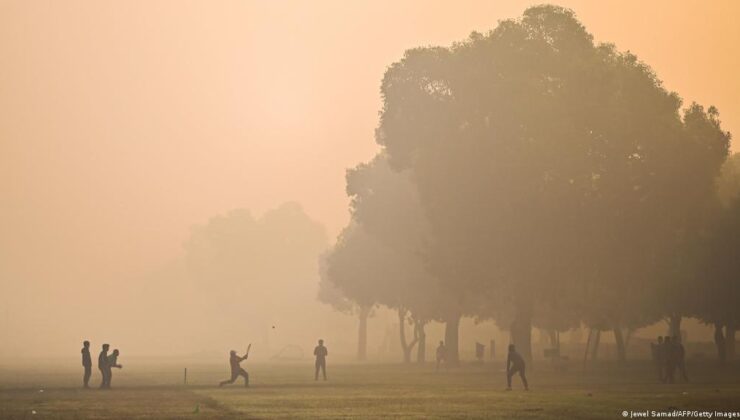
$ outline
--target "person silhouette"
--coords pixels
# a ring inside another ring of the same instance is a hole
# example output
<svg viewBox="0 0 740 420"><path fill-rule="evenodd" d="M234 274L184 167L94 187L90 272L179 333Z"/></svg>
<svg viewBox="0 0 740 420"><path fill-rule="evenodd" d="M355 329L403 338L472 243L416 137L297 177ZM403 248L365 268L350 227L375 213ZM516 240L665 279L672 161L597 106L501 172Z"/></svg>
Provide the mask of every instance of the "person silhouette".
<svg viewBox="0 0 740 420"><path fill-rule="evenodd" d="M250 343L247 351L244 356L238 356L235 350L230 350L230 358L231 378L223 381L219 383L219 387L228 384L234 383L239 376L243 376L245 380L245 387L249 387L249 375L244 369L240 367L240 363L248 358L249 350L251 347Z"/></svg>
<svg viewBox="0 0 740 420"><path fill-rule="evenodd" d="M445 346L444 341L440 341L438 346L436 350L436 370L438 371L441 363L446 363L446 350Z"/></svg>
<svg viewBox="0 0 740 420"><path fill-rule="evenodd" d="M326 371L326 358L328 355L328 351L324 344L324 340L319 338L318 342L318 346L315 347L314 352L315 357L316 355L315 366L315 379L317 382L319 374L319 370L321 370L325 381L327 380Z"/></svg>
<svg viewBox="0 0 740 420"><path fill-rule="evenodd" d="M117 359L118 361L119 351L118 349L114 349L112 353L108 357L108 372L107 387L110 388L112 379L112 368L116 368L121 369L122 365L118 364Z"/></svg>
<svg viewBox="0 0 740 420"><path fill-rule="evenodd" d="M525 362L521 355L516 351L515 346L516 345L510 344L508 348L508 354L506 366L507 368L507 390L511 390L511 380L514 374L519 373L526 391L528 389L528 383L525 374Z"/></svg>
<svg viewBox="0 0 740 420"><path fill-rule="evenodd" d="M81 349L82 361L82 366L84 367L83 382L83 388L89 388L89 380L91 376L92 370L92 364L90 350L90 342L86 340L83 343L83 348Z"/></svg>
<svg viewBox="0 0 740 420"><path fill-rule="evenodd" d="M108 354L109 344L102 344L102 350L99 355L98 360L98 367L101 372L102 377L102 381L100 387L102 389L108 388L110 369L108 363Z"/></svg>

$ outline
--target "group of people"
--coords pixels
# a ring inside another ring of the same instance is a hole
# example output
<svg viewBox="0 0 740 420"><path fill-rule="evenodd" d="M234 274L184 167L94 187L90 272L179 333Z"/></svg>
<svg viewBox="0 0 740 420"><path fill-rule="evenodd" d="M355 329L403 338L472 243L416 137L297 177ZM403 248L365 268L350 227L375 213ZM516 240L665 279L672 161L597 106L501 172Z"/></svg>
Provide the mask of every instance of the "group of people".
<svg viewBox="0 0 740 420"><path fill-rule="evenodd" d="M115 368L121 369L123 367L118 362L119 350L115 349L110 355L108 354L109 344L103 344L98 359L98 367L101 372L102 378L100 389L111 389L112 369ZM83 388L89 388L89 381L92 374L92 360L90 352L90 342L86 340L83 343L83 348L81 349L82 361L82 365L84 369L83 380Z"/></svg>
<svg viewBox="0 0 740 420"><path fill-rule="evenodd" d="M513 376L518 373L524 386L525 390L529 391L528 382L525 373L525 367L526 365L524 359L516 350L515 345L510 344L508 348L508 352L506 365L507 383L507 390L511 390ZM439 370L441 364L446 364L447 352L444 341L440 341L436 351L436 370Z"/></svg>
<svg viewBox="0 0 740 420"><path fill-rule="evenodd" d="M652 357L656 367L659 380L665 383L673 383L675 379L675 373L677 369L684 381L688 382L685 364L685 350L679 337L659 336L656 343L651 343ZM101 389L107 389L111 388L112 368L122 369L122 365L118 364L119 350L115 349L109 356L109 344L103 344L98 359L98 366L102 376ZM507 383L507 390L511 390L513 376L519 374L525 389L528 390L528 383L525 373L525 360L516 350L512 343L508 348L508 353L506 365ZM235 350L231 350L230 357L231 378L219 383L219 386L234 383L239 377L243 377L245 387L249 387L249 373L240 366L241 362L248 359L251 343L243 356L239 356ZM315 380L319 380L319 373L323 373L323 379L326 380L326 359L329 350L324 346L324 342L321 338L314 350L315 362ZM92 372L92 361L90 353L90 341L84 341L82 351L82 365L84 369L83 384L84 388L89 388L89 382ZM447 356L446 347L441 340L436 350L436 367L438 371L441 364L446 363Z"/></svg>
<svg viewBox="0 0 740 420"><path fill-rule="evenodd" d="M675 379L675 372L678 370L683 380L688 382L688 379L685 366L685 350L680 338L676 336L672 338L668 336L663 337L659 336L656 343L651 343L651 348L652 358L657 371L659 381L666 383L673 383Z"/></svg>
<svg viewBox="0 0 740 420"><path fill-rule="evenodd" d="M110 347L109 344L103 344L98 359L98 367L101 372L102 378L100 389L110 389L112 377L112 368L122 369L122 365L118 364L118 359L120 352L116 348L109 356L108 351ZM240 377L244 377L244 386L249 387L249 375L247 371L240 366L240 363L248 358L251 345L250 343L244 356L239 356L235 350L231 350L230 355L231 378L219 383L219 386L232 384ZM323 339L320 339L314 350L315 362L315 380L318 380L320 371L323 375L323 379L327 381L326 368L326 358L328 355L328 351L324 344ZM82 359L82 365L84 369L83 380L83 388L89 388L89 381L92 374L92 360L90 352L90 342L86 340L83 344L81 351Z"/></svg>
<svg viewBox="0 0 740 420"><path fill-rule="evenodd" d="M239 377L244 377L244 386L249 388L249 375L247 371L241 367L240 363L248 358L251 347L250 343L244 356L239 356L235 350L230 350L230 362L231 376L230 378L219 383L219 387L229 384L233 384ZM323 375L323 380L327 381L326 368L326 358L328 355L328 351L324 344L324 340L319 338L318 343L314 350L315 362L315 380L318 380L320 371Z"/></svg>

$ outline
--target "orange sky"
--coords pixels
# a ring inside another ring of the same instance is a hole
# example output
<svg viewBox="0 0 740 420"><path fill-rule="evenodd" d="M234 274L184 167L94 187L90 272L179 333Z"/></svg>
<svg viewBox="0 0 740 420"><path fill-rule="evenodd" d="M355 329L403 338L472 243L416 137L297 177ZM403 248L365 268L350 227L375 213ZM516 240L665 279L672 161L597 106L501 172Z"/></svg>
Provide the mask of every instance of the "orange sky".
<svg viewBox="0 0 740 420"><path fill-rule="evenodd" d="M347 222L347 201L344 192L344 170L372 156L377 149L372 138L380 105L378 89L385 68L400 57L405 49L421 45L448 45L475 30L485 33L500 19L518 16L532 1L210 1L5 1L0 2L0 295L11 295L39 306L58 304L58 299L98 285L127 281L177 256L191 225L240 206L261 212L289 200L300 201L309 214L326 225L332 236ZM737 76L740 1L575 1L555 2L573 8L597 40L615 42L619 49L629 49L653 67L669 89L678 91L684 99L719 106L726 130L740 131L740 80Z"/></svg>

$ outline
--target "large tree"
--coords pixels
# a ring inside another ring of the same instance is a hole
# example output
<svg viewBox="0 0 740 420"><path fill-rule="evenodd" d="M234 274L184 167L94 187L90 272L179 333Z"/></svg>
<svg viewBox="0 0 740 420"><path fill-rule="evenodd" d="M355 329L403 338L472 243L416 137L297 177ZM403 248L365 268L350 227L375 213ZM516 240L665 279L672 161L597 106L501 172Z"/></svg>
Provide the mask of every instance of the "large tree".
<svg viewBox="0 0 740 420"><path fill-rule="evenodd" d="M681 117L679 95L665 90L651 69L631 53L622 53L610 44L597 44L570 10L554 6L538 6L527 9L521 19L503 21L487 35L475 34L449 48L431 47L410 50L387 70L382 85L384 105L376 137L396 170L409 170L417 186L433 239L430 243L431 261L452 309L447 313L448 339L456 341L456 326L462 313L479 313L488 303L512 307L511 335L526 357L531 357L531 326L536 303L552 303L560 291L571 288L581 294L591 322L621 333L622 329L648 321L631 317L636 308L650 304L635 292L655 271L654 259L662 259L681 221L692 218L691 201L702 195L726 153L728 137L698 105ZM701 181L697 187L687 167L700 172ZM688 197L679 192L684 183L690 183Z"/></svg>

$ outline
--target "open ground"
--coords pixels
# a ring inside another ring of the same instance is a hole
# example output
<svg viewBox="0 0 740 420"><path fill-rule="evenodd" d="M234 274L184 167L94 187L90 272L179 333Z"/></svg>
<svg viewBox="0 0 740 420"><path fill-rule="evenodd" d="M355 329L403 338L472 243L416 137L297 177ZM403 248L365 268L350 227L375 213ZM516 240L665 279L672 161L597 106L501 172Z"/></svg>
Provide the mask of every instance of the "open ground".
<svg viewBox="0 0 740 420"><path fill-rule="evenodd" d="M689 365L690 383L662 384L656 381L653 367L648 362L632 362L625 365L606 363L586 369L576 365L561 373L544 362L537 363L528 373L532 390L525 393L516 377L513 391L506 391L502 363L466 364L459 368L435 372L434 365L356 364L329 365L329 382L314 381L311 363L247 365L252 381L249 389L237 384L222 389L214 385L228 375L227 367L219 365L191 365L188 371L188 385L183 384L183 367L151 364L128 367L114 373L113 389L109 391L79 389L81 373L67 369L45 370L38 368L0 370L0 417L16 419L48 418L67 419L169 418L173 419L238 418L502 418L510 419L559 418L622 419L622 412L687 410L740 411L740 370L737 366L721 367L707 361Z"/></svg>

